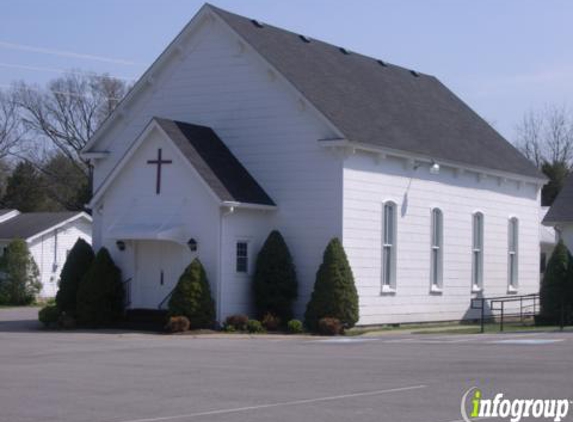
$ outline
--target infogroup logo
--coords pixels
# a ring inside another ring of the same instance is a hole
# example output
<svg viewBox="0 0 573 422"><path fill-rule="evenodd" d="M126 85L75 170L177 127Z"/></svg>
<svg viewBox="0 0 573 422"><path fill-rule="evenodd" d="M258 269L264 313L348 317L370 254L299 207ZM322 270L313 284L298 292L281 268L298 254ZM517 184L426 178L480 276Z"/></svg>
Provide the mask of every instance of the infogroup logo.
<svg viewBox="0 0 573 422"><path fill-rule="evenodd" d="M507 419L512 422L519 422L524 418L531 418L542 419L556 422L560 422L568 415L572 402L570 399L505 399L503 393L496 393L492 399L485 399L481 390L476 387L472 387L463 394L461 404L461 414L464 421L470 422L485 418L498 418Z"/></svg>

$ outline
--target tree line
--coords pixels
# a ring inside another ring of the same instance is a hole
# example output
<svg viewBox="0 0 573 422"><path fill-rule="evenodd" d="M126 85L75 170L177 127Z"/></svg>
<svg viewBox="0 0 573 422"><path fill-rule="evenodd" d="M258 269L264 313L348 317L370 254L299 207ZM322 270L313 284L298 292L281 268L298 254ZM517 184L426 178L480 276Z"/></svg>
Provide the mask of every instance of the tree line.
<svg viewBox="0 0 573 422"><path fill-rule="evenodd" d="M573 112L564 105L560 106L553 105L537 110L532 110L525 114L522 120L517 126L515 144L520 151L549 179L548 183L542 188L542 206L550 206L561 189L573 165Z"/></svg>
<svg viewBox="0 0 573 422"><path fill-rule="evenodd" d="M11 88L0 92L0 205L4 208L16 208L24 212L40 211L81 210L91 197L92 166L79 154L88 141L129 90L128 83L110 76L72 72L50 81L44 88L22 82L14 83Z"/></svg>

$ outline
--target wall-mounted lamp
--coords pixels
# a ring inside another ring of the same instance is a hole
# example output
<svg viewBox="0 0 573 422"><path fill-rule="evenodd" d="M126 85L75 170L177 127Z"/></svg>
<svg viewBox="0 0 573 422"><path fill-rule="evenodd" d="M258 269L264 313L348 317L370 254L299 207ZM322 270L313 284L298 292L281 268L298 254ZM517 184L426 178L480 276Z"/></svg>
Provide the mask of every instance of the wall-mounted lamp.
<svg viewBox="0 0 573 422"><path fill-rule="evenodd" d="M191 238L187 243L188 246L191 252L193 252L197 251L197 246L198 248L197 241L193 238Z"/></svg>
<svg viewBox="0 0 573 422"><path fill-rule="evenodd" d="M117 242L116 240L116 245L119 251L124 251L126 247L125 241L119 240Z"/></svg>
<svg viewBox="0 0 573 422"><path fill-rule="evenodd" d="M433 174L439 174L440 170L440 165L438 163L434 162L433 162L430 168L430 173Z"/></svg>

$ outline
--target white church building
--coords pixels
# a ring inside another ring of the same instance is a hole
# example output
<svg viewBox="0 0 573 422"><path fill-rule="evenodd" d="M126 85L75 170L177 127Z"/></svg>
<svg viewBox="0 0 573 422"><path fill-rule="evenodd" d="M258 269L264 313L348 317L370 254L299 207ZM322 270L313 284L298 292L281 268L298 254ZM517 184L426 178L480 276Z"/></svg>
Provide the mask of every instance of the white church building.
<svg viewBox="0 0 573 422"><path fill-rule="evenodd" d="M258 250L272 229L281 230L293 255L299 282L298 316L304 313L327 242L334 237L342 239L355 279L360 301L360 324L453 320L467 318L471 297L535 293L539 287L540 243L540 191L545 179L522 155L436 78L216 8L206 4L150 67L82 151L94 163L93 231L95 248L106 245L131 287L131 308L156 309L171 292L184 268L197 255L205 266L220 320L231 314L252 312L251 279Z"/></svg>

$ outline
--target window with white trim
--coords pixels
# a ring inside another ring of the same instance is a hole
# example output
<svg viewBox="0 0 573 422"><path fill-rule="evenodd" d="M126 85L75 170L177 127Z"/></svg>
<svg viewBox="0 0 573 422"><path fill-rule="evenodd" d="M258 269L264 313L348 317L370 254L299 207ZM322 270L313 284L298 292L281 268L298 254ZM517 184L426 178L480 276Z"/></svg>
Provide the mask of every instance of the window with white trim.
<svg viewBox="0 0 573 422"><path fill-rule="evenodd" d="M483 250L484 228L484 218L482 212L478 212L473 215L473 228L472 257L472 290L481 290L483 287Z"/></svg>
<svg viewBox="0 0 573 422"><path fill-rule="evenodd" d="M517 218L514 217L509 220L508 229L508 285L509 289L516 290L518 286L518 232L519 224Z"/></svg>
<svg viewBox="0 0 573 422"><path fill-rule="evenodd" d="M431 282L431 291L440 291L442 287L443 273L443 215L440 209L434 208L431 213L431 272L430 276Z"/></svg>
<svg viewBox="0 0 573 422"><path fill-rule="evenodd" d="M248 242L244 241L238 241L236 244L236 273L248 273L248 268L249 264L248 259Z"/></svg>
<svg viewBox="0 0 573 422"><path fill-rule="evenodd" d="M388 202L384 204L383 211L383 234L382 257L382 292L389 292L394 290L396 286L396 239L397 217L396 219L397 208L396 204L392 202Z"/></svg>

